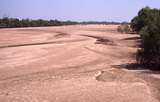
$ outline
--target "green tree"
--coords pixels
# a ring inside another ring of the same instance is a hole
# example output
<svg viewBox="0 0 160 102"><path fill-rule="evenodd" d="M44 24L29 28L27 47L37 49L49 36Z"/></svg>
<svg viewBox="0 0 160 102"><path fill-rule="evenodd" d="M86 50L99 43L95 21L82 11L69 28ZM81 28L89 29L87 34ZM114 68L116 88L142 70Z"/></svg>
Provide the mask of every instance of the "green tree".
<svg viewBox="0 0 160 102"><path fill-rule="evenodd" d="M142 19L143 18L143 20L141 20L141 23L143 24L138 23L137 27L141 27L137 29L140 29L138 30L141 37L141 49L138 50L137 55L137 62L144 65L145 66L147 66L153 69L157 69L160 70L160 10L158 9L150 9L147 11L146 12L146 8L145 10L141 10L136 18L138 19Z"/></svg>
<svg viewBox="0 0 160 102"><path fill-rule="evenodd" d="M134 17L131 21L131 27L133 30L134 31L138 32L146 25L151 21L151 17L153 12L151 8L150 10L150 7L146 7L142 9L138 12L138 16Z"/></svg>

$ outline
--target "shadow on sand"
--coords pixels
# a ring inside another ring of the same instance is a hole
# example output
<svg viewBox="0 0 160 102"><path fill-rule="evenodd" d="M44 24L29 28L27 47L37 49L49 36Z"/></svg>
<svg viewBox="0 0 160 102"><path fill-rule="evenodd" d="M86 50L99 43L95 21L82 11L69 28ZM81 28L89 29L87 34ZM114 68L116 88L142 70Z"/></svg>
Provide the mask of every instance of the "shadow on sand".
<svg viewBox="0 0 160 102"><path fill-rule="evenodd" d="M116 44L112 39L107 37L102 36L98 36L88 35L82 34L79 36L83 36L92 38L96 39L95 45L96 44L109 45L115 46Z"/></svg>
<svg viewBox="0 0 160 102"><path fill-rule="evenodd" d="M113 65L111 66L114 68L124 69L131 70L140 70L144 72L144 73L153 74L160 74L160 72L159 68L150 67L146 67L140 64L136 63L125 63L127 64Z"/></svg>
<svg viewBox="0 0 160 102"><path fill-rule="evenodd" d="M127 38L122 39L124 40L140 40L142 38L138 37L129 37Z"/></svg>

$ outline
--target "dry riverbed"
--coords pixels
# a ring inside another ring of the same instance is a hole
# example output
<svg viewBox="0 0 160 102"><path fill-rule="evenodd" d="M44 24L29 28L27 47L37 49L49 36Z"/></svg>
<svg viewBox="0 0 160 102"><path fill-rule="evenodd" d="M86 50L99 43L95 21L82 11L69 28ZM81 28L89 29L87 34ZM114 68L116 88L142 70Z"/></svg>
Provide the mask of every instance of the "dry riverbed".
<svg viewBox="0 0 160 102"><path fill-rule="evenodd" d="M135 62L135 54L138 48L139 36L134 34L121 34L116 31L118 25L75 25L74 26L46 27L6 29L0 29L0 98L0 102L160 102L160 73L141 69Z"/></svg>

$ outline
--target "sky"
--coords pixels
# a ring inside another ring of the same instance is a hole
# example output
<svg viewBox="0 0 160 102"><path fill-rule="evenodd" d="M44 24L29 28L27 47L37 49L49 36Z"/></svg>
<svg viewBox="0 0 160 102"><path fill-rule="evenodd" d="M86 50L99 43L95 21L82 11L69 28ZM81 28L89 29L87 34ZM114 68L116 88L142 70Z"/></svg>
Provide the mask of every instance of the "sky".
<svg viewBox="0 0 160 102"><path fill-rule="evenodd" d="M4 17L4 16L23 19L21 18L40 19L48 19L46 20L52 19L65 20L84 21L114 21L118 22L129 21L135 16L136 16L138 11L142 8L146 6L150 6L152 8L160 8L160 0L0 0L0 17Z"/></svg>

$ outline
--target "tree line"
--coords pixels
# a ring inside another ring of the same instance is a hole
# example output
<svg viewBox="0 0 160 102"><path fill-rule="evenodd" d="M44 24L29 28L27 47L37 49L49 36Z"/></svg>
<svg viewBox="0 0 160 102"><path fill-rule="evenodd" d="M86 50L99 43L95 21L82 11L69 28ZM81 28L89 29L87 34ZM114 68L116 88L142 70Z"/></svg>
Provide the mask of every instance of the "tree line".
<svg viewBox="0 0 160 102"><path fill-rule="evenodd" d="M56 26L67 25L71 25L78 24L78 22L70 21L66 21L52 20L45 20L41 19L35 20L27 19L23 19L21 20L17 18L13 18L3 17L5 18L1 18L0 21L0 28L9 28L24 27L35 27L50 26Z"/></svg>
<svg viewBox="0 0 160 102"><path fill-rule="evenodd" d="M139 11L137 16L132 19L131 23L131 27L133 31L138 32L139 36L140 34L141 42L141 47L138 51L137 53L137 57L136 59L138 63L152 69L160 70L160 9L155 9L157 8L151 9L150 7L146 7L144 8L143 8Z"/></svg>
<svg viewBox="0 0 160 102"><path fill-rule="evenodd" d="M116 25L121 23L118 22L107 22L103 21L103 22L92 21L84 22L68 21L51 20L46 20L40 19L36 20L28 19L21 19L21 20L17 18L2 17L4 18L0 18L0 28L9 28L24 27L36 27L51 26L56 26L69 25L82 24L86 25L87 24L114 24Z"/></svg>

